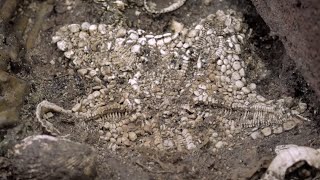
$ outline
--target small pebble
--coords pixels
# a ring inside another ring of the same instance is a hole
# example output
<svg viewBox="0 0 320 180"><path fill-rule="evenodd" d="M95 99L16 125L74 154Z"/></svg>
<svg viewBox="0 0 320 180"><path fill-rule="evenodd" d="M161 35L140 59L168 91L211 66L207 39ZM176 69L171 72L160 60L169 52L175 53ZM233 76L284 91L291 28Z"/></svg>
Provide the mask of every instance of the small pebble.
<svg viewBox="0 0 320 180"><path fill-rule="evenodd" d="M97 73L95 70L91 70L89 73L90 76L93 77L98 74Z"/></svg>
<svg viewBox="0 0 320 180"><path fill-rule="evenodd" d="M184 25L183 24L176 21L177 20L172 20L171 23L171 30L172 30L176 33L178 33L182 31L184 27Z"/></svg>
<svg viewBox="0 0 320 180"><path fill-rule="evenodd" d="M79 74L84 76L85 75L89 72L88 71L87 69L80 69L76 71L79 73Z"/></svg>
<svg viewBox="0 0 320 180"><path fill-rule="evenodd" d="M307 110L307 106L308 107L306 103L299 102L301 103L298 104L299 110L298 108L299 113L303 113Z"/></svg>
<svg viewBox="0 0 320 180"><path fill-rule="evenodd" d="M100 96L101 92L100 94L100 91L95 91L92 93L95 98Z"/></svg>
<svg viewBox="0 0 320 180"><path fill-rule="evenodd" d="M241 65L239 61L235 61L232 66L235 71L236 69L236 71L240 69L241 67Z"/></svg>
<svg viewBox="0 0 320 180"><path fill-rule="evenodd" d="M233 72L232 75L232 79L235 80L240 80L241 78L241 77L238 72Z"/></svg>
<svg viewBox="0 0 320 180"><path fill-rule="evenodd" d="M86 32L82 31L79 33L79 38L82 39L87 39L89 36L90 35Z"/></svg>
<svg viewBox="0 0 320 180"><path fill-rule="evenodd" d="M129 36L130 39L134 40L138 40L139 38L139 36L135 33L131 33Z"/></svg>
<svg viewBox="0 0 320 180"><path fill-rule="evenodd" d="M134 102L137 104L141 104L141 100L139 99L134 99Z"/></svg>
<svg viewBox="0 0 320 180"><path fill-rule="evenodd" d="M178 41L180 42L176 45L176 47L181 48L183 45L182 41Z"/></svg>
<svg viewBox="0 0 320 180"><path fill-rule="evenodd" d="M243 93L244 92L245 94L249 94L251 92L249 88L245 87L241 87L243 88L241 89Z"/></svg>
<svg viewBox="0 0 320 180"><path fill-rule="evenodd" d="M241 81L239 80L235 82L236 87L239 89L242 89L240 88L244 87L244 83Z"/></svg>
<svg viewBox="0 0 320 180"><path fill-rule="evenodd" d="M266 137L271 135L272 133L272 131L270 127L267 127L261 130L262 134Z"/></svg>
<svg viewBox="0 0 320 180"><path fill-rule="evenodd" d="M225 82L226 77L225 76L221 76L220 78L221 82Z"/></svg>
<svg viewBox="0 0 320 180"><path fill-rule="evenodd" d="M249 87L253 92L256 88L256 84L255 83L251 83L249 86Z"/></svg>
<svg viewBox="0 0 320 180"><path fill-rule="evenodd" d="M223 65L223 61L219 59L217 62L217 65Z"/></svg>
<svg viewBox="0 0 320 180"><path fill-rule="evenodd" d="M53 117L55 115L51 112L49 112L45 114L46 118L48 119Z"/></svg>
<svg viewBox="0 0 320 180"><path fill-rule="evenodd" d="M81 31L80 30L80 25L78 24L70 24L68 27L71 32L74 33Z"/></svg>
<svg viewBox="0 0 320 180"><path fill-rule="evenodd" d="M136 54L140 54L141 52L141 46L139 45L135 45L131 47L131 52Z"/></svg>
<svg viewBox="0 0 320 180"><path fill-rule="evenodd" d="M219 137L218 136L218 133L214 132L213 134L212 132L212 137L215 138Z"/></svg>
<svg viewBox="0 0 320 180"><path fill-rule="evenodd" d="M251 135L250 135L252 139L255 139L253 140L260 138L262 138L262 134L258 131L254 131L256 132L251 133Z"/></svg>
<svg viewBox="0 0 320 180"><path fill-rule="evenodd" d="M57 44L58 49L62 51L66 51L67 49L67 43L66 42L62 40L63 41L58 41Z"/></svg>
<svg viewBox="0 0 320 180"><path fill-rule="evenodd" d="M116 38L120 38L125 36L127 31L126 30L125 28L121 28L117 31L116 36Z"/></svg>
<svg viewBox="0 0 320 180"><path fill-rule="evenodd" d="M188 43L184 43L182 47L186 49L187 48L190 46Z"/></svg>
<svg viewBox="0 0 320 180"><path fill-rule="evenodd" d="M135 141L137 138L137 136L135 132L130 132L129 131L128 136L131 141Z"/></svg>
<svg viewBox="0 0 320 180"><path fill-rule="evenodd" d="M74 51L70 50L66 52L64 52L64 56L69 59L74 55Z"/></svg>
<svg viewBox="0 0 320 180"><path fill-rule="evenodd" d="M206 90L207 89L206 85L202 84L201 83L198 87L201 89Z"/></svg>
<svg viewBox="0 0 320 180"><path fill-rule="evenodd" d="M140 38L138 39L138 43L142 44L140 45L145 45L147 40L145 37Z"/></svg>
<svg viewBox="0 0 320 180"><path fill-rule="evenodd" d="M231 80L227 75L225 78L225 82L230 83L231 81Z"/></svg>
<svg viewBox="0 0 320 180"><path fill-rule="evenodd" d="M266 100L263 96L259 95L256 96L257 100L259 100L261 102L265 102Z"/></svg>
<svg viewBox="0 0 320 180"><path fill-rule="evenodd" d="M81 24L81 30L86 31L88 31L90 26L90 23L86 22L85 22Z"/></svg>
<svg viewBox="0 0 320 180"><path fill-rule="evenodd" d="M216 148L219 149L223 147L224 145L225 144L221 141L218 141L215 145Z"/></svg>
<svg viewBox="0 0 320 180"><path fill-rule="evenodd" d="M194 91L194 95L199 96L200 96L200 92L198 91Z"/></svg>
<svg viewBox="0 0 320 180"><path fill-rule="evenodd" d="M228 59L224 59L223 62L226 66L227 65L229 64L229 60Z"/></svg>
<svg viewBox="0 0 320 180"><path fill-rule="evenodd" d="M52 43L56 43L61 40L61 37L59 36L53 36L52 39Z"/></svg>
<svg viewBox="0 0 320 180"><path fill-rule="evenodd" d="M164 38L164 43L168 44L169 43L173 40L172 39L171 37L168 37Z"/></svg>
<svg viewBox="0 0 320 180"><path fill-rule="evenodd" d="M107 32L106 25L104 24L99 24L98 27L98 31L102 34L106 34Z"/></svg>
<svg viewBox="0 0 320 180"><path fill-rule="evenodd" d="M164 43L163 39L161 39L157 41L157 46L163 46L164 44Z"/></svg>
<svg viewBox="0 0 320 180"><path fill-rule="evenodd" d="M239 44L235 44L235 50L238 54L241 53L241 48Z"/></svg>
<svg viewBox="0 0 320 180"><path fill-rule="evenodd" d="M233 56L234 60L239 61L240 59L240 58L237 54L233 54Z"/></svg>
<svg viewBox="0 0 320 180"><path fill-rule="evenodd" d="M226 65L222 65L221 68L221 72L224 72L222 73L226 72L227 68Z"/></svg>
<svg viewBox="0 0 320 180"><path fill-rule="evenodd" d="M279 127L274 127L273 130L274 135L275 134L279 134L283 132L283 128L281 126Z"/></svg>
<svg viewBox="0 0 320 180"><path fill-rule="evenodd" d="M198 36L197 35L198 31L193 29L194 30L189 31L188 35L187 36L191 38Z"/></svg>
<svg viewBox="0 0 320 180"><path fill-rule="evenodd" d="M286 131L293 129L295 126L296 128L297 123L294 121L288 121L284 123L283 124L283 129Z"/></svg>
<svg viewBox="0 0 320 180"><path fill-rule="evenodd" d="M154 39L149 39L148 42L149 45L152 46L156 46L156 40Z"/></svg>
<svg viewBox="0 0 320 180"><path fill-rule="evenodd" d="M245 77L245 72L243 68L242 67L239 71L239 73L241 77Z"/></svg>
<svg viewBox="0 0 320 180"><path fill-rule="evenodd" d="M91 32L95 32L97 29L97 25L93 24L94 25L90 25L89 30Z"/></svg>
<svg viewBox="0 0 320 180"><path fill-rule="evenodd" d="M227 70L225 74L227 75L231 75L232 73L232 71L231 70Z"/></svg>

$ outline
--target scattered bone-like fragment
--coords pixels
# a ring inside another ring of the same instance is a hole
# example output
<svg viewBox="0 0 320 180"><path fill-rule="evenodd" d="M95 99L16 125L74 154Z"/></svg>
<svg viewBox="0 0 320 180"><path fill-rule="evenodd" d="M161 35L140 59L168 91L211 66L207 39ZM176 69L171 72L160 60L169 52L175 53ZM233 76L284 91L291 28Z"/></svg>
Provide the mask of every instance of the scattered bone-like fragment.
<svg viewBox="0 0 320 180"><path fill-rule="evenodd" d="M44 119L43 120L43 115L48 112L56 112L60 113L69 114L71 115L73 113L69 110L66 110L63 108L53 103L44 100L37 105L36 111L35 115L36 114L37 121L41 124L41 126L45 128L45 130L53 135L61 135L60 131L56 128L53 125L53 124L48 121Z"/></svg>
<svg viewBox="0 0 320 180"><path fill-rule="evenodd" d="M157 14L161 14L170 12L174 11L179 8L185 4L186 0L175 0L177 1L173 3L167 7L162 9L156 10L156 9L149 6L149 4L148 0L144 0L144 6L146 10L150 13Z"/></svg>

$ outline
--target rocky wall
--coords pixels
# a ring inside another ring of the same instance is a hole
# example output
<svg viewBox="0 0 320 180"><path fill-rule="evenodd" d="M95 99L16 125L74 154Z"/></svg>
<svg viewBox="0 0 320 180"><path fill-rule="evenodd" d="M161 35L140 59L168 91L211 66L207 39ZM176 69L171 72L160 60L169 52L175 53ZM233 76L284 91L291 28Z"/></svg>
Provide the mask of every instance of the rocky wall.
<svg viewBox="0 0 320 180"><path fill-rule="evenodd" d="M320 0L294 0L290 1L284 0L252 0L253 4L255 5L258 12L270 28L272 33L279 36L285 46L287 53L296 63L306 80L320 98Z"/></svg>

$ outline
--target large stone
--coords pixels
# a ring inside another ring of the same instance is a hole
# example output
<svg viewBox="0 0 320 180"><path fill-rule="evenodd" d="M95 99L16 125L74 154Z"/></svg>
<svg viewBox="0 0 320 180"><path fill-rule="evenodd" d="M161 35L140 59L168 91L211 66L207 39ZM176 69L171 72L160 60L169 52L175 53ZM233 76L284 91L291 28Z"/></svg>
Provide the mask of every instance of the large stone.
<svg viewBox="0 0 320 180"><path fill-rule="evenodd" d="M316 92L319 97L320 95L320 53L319 49L320 45L320 19L319 21L320 13L320 5L319 0L305 0L301 1L299 0L289 1L281 0L283 1L275 0L252 0L258 12L270 28L272 32L279 36L285 47L288 54L296 63L304 77L310 84Z"/></svg>
<svg viewBox="0 0 320 180"><path fill-rule="evenodd" d="M13 152L12 162L14 179L33 179L37 180L44 179L80 179L85 180L94 179L96 175L96 155L91 147L78 143L45 135L37 135L35 136L30 136L26 138L19 144L15 145Z"/></svg>

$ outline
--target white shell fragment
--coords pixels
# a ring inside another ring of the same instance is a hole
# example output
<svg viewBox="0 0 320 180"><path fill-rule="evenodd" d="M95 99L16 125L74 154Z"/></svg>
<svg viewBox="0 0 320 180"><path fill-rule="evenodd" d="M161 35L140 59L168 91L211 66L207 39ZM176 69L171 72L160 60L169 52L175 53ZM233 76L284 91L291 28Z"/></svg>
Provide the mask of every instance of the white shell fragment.
<svg viewBox="0 0 320 180"><path fill-rule="evenodd" d="M66 51L67 49L67 43L64 41L58 41L57 44L58 49L62 51Z"/></svg>

